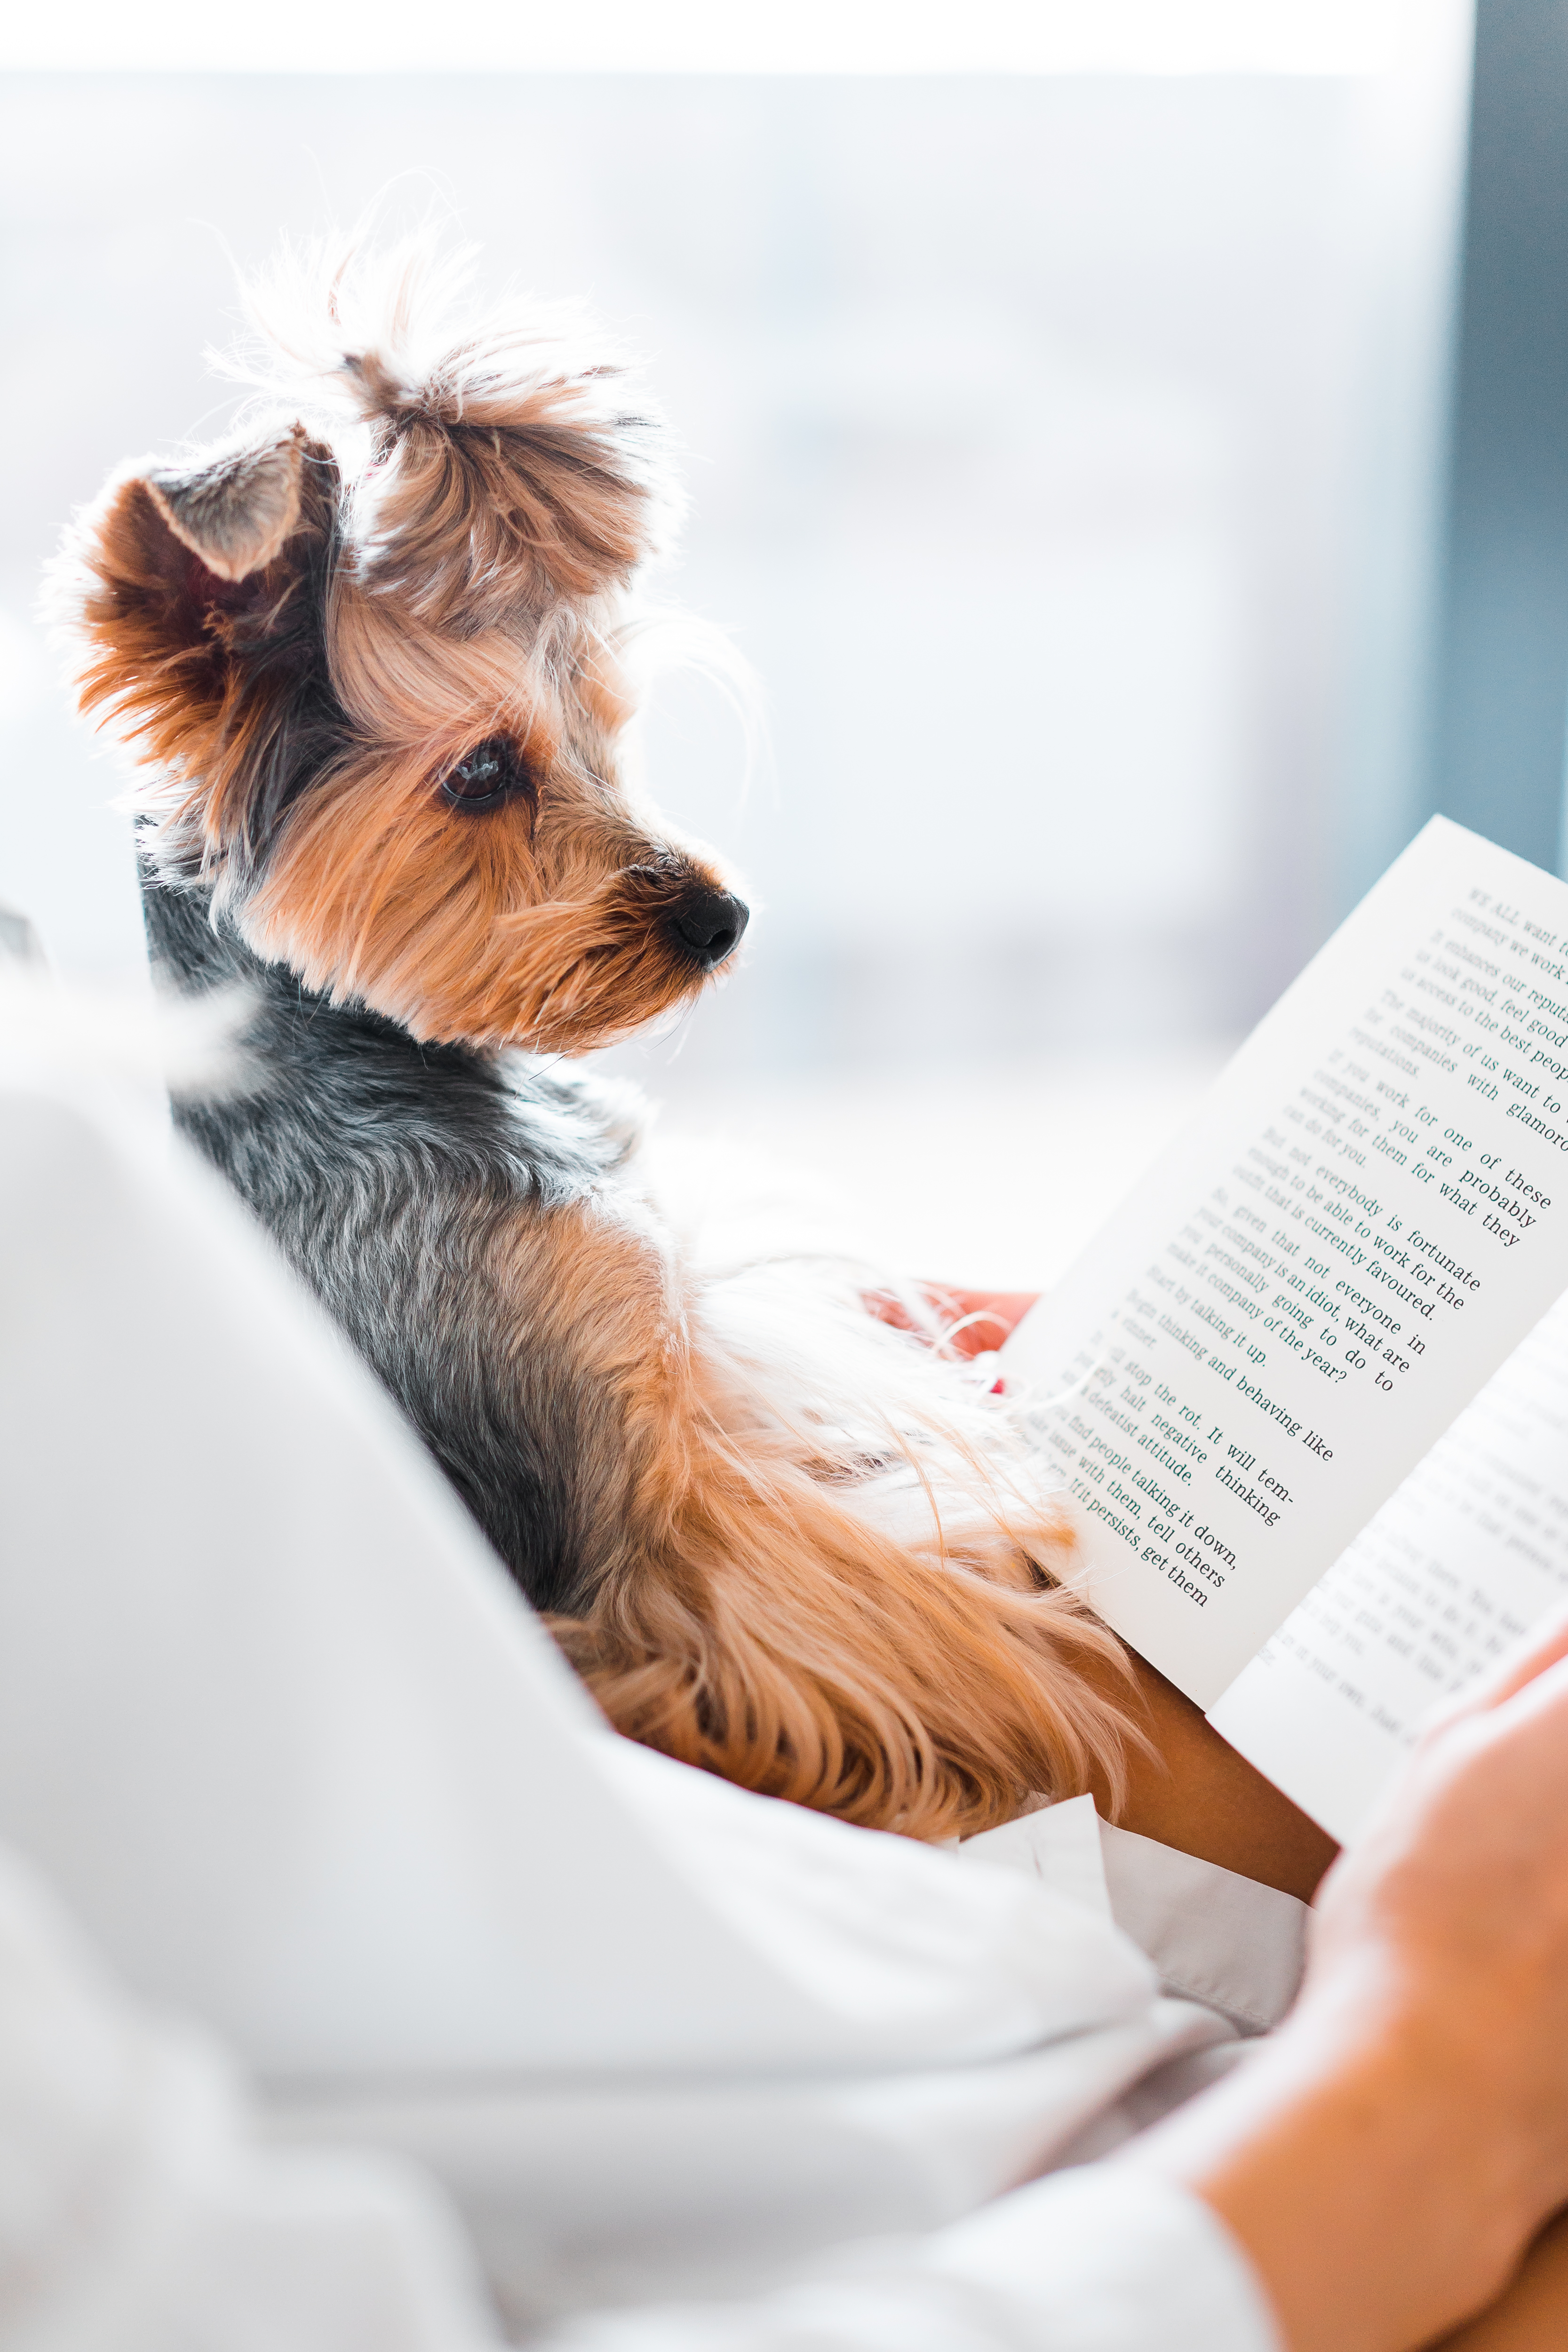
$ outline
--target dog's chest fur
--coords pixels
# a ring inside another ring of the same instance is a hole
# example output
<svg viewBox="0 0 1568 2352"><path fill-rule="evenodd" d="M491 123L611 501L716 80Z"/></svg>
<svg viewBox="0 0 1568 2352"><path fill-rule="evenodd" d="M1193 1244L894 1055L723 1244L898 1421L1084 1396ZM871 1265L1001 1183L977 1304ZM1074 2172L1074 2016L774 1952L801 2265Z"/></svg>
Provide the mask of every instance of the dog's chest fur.
<svg viewBox="0 0 1568 2352"><path fill-rule="evenodd" d="M231 933L214 931L205 893L167 887L142 875L149 947L160 977L187 993L242 986L253 1008L241 1032L247 1066L239 1094L175 1106L175 1123L240 1193L394 1394L536 1606L570 1610L583 1598L587 1501L581 1472L598 1404L561 1375L550 1316L531 1330L518 1259L536 1255L546 1283L555 1256L545 1238L558 1213L601 1197L632 1147L621 1100L569 1064L420 1044L390 1020L310 994L285 967L265 965Z"/></svg>

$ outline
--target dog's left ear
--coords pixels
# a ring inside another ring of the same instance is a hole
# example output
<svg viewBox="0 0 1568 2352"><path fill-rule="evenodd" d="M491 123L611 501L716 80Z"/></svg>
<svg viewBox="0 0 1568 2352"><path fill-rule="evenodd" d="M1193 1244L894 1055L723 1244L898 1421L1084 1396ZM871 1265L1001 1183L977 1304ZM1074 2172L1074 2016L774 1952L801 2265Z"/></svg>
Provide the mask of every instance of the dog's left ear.
<svg viewBox="0 0 1568 2352"><path fill-rule="evenodd" d="M140 488L174 538L198 559L204 570L232 584L245 580L273 562L300 520L301 478L306 439L303 426L297 425L256 445L243 446L186 467L153 467L140 477Z"/></svg>
<svg viewBox="0 0 1568 2352"><path fill-rule="evenodd" d="M337 508L337 472L330 452L293 424L175 466L142 463L122 469L75 528L53 575L51 606L78 648L80 707L113 719L146 760L173 773L150 812L163 817L163 847L184 871L211 871L234 851L255 851L299 787L330 715L321 611Z"/></svg>

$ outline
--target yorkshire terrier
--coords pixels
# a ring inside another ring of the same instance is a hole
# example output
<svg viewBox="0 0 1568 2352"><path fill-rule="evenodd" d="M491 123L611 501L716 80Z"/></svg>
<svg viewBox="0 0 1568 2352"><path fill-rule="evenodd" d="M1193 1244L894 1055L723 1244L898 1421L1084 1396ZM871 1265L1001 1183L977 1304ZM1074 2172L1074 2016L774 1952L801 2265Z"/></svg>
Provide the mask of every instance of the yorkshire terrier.
<svg viewBox="0 0 1568 2352"><path fill-rule="evenodd" d="M859 1271L771 1244L717 1269L684 1244L638 1179L637 1101L564 1057L620 1039L692 1001L740 946L749 913L715 856L665 827L622 775L638 573L668 540L676 506L655 419L618 364L577 350L550 317L468 310L465 272L420 244L388 256L296 263L255 300L271 355L247 424L223 446L123 467L67 539L54 598L77 647L81 706L115 720L142 762L133 794L149 948L159 978L182 992L243 989L244 1088L175 1108L183 1130L239 1191L393 1394L615 1726L755 1790L924 1838L971 1832L1118 1771L1124 1713L1119 1650L1076 1595L1064 1507L1038 1479L1011 1412L945 1351L869 1314Z"/></svg>

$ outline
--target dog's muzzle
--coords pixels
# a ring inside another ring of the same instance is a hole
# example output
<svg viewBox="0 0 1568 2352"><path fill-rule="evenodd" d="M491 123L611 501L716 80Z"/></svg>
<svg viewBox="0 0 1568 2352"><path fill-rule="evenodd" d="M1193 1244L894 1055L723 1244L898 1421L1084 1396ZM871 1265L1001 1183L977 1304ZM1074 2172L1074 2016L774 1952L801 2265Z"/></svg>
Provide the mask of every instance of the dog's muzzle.
<svg viewBox="0 0 1568 2352"><path fill-rule="evenodd" d="M712 971L735 950L747 927L750 910L746 904L728 893L705 887L689 893L668 919L668 933L683 952L705 971Z"/></svg>

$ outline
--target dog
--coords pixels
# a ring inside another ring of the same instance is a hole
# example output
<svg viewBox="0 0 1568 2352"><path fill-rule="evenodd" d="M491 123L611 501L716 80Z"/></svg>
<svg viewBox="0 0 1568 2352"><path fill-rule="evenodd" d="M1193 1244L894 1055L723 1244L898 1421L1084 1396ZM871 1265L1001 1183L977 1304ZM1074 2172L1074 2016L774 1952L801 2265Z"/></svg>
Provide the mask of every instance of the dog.
<svg viewBox="0 0 1568 2352"><path fill-rule="evenodd" d="M927 1840L973 1832L1100 1779L1116 1789L1127 1722L1121 1653L1074 1589L1071 1525L1038 1478L1012 1414L944 1350L867 1312L867 1276L766 1239L746 1259L704 1265L644 1183L637 1102L571 1059L688 1006L738 950L749 911L717 857L663 825L623 772L642 575L679 514L660 425L623 364L528 307L479 310L462 267L423 238L398 249L296 257L252 298L268 353L238 429L223 445L123 467L67 535L51 596L75 649L80 708L116 726L139 759L132 804L150 953L159 982L186 994L242 989L246 1086L174 1107L179 1127L245 1198L396 1401L615 1727L754 1790Z"/></svg>

